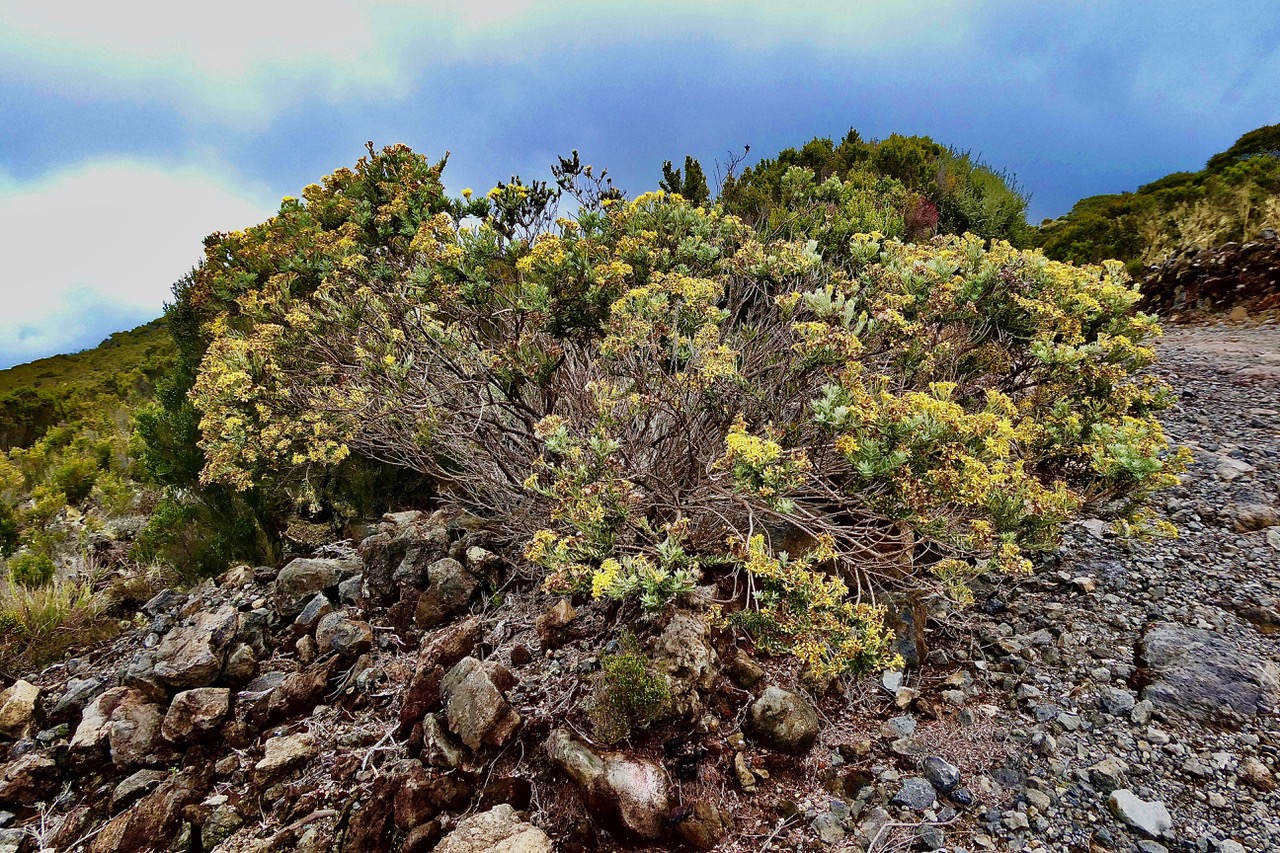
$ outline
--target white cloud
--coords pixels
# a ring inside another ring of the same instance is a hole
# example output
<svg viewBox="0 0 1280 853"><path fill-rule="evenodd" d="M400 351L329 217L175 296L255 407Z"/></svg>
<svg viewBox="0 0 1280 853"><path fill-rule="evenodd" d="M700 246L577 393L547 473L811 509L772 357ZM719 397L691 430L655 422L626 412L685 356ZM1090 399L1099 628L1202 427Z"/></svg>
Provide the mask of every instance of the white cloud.
<svg viewBox="0 0 1280 853"><path fill-rule="evenodd" d="M786 3L733 0L652 0L643 4L574 0L338 0L226 0L196 8L167 0L45 0L0 4L0 70L39 86L78 94L167 100L194 115L251 124L308 94L337 98L402 95L443 61L494 57L516 59L573 45L623 46L637 39L711 38L750 49L793 43L866 54L931 43L954 43L964 37L966 16L977 0L796 0Z"/></svg>
<svg viewBox="0 0 1280 853"><path fill-rule="evenodd" d="M0 355L7 360L33 358L64 350L112 319L157 317L173 283L200 260L203 237L214 231L244 227L262 220L272 210L265 193L253 187L239 187L208 171L192 168L172 170L133 161L92 162L24 184L0 175Z"/></svg>

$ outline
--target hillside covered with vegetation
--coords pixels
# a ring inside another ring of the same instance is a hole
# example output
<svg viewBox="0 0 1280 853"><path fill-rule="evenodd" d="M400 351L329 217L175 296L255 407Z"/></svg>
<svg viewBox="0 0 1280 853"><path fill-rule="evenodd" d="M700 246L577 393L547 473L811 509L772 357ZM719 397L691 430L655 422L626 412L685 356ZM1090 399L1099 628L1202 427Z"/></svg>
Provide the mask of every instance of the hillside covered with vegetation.
<svg viewBox="0 0 1280 853"><path fill-rule="evenodd" d="M1108 259L1122 260L1135 275L1146 266L1163 262L1176 252L1213 249L1227 243L1254 240L1266 229L1280 229L1280 125L1269 125L1243 134L1231 148L1210 158L1203 170L1173 173L1131 192L1093 196L1080 200L1066 216L1041 224L1035 239L1049 258L1076 263L1095 263Z"/></svg>

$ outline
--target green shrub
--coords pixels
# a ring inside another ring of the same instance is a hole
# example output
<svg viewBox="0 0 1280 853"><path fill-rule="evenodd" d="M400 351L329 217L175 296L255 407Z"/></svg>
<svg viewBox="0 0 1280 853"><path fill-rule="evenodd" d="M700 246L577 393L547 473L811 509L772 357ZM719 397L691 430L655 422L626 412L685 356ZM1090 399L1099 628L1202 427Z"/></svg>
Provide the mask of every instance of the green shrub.
<svg viewBox="0 0 1280 853"><path fill-rule="evenodd" d="M1172 482L1184 459L1170 452L1154 413L1172 400L1160 382L1136 375L1154 360L1146 341L1159 330L1153 319L1133 311L1138 295L1118 264L1079 268L969 234L916 244L852 230L869 210L856 180L825 180L798 164L779 177L779 201L795 209L786 226L758 232L720 207L696 207L678 196L652 193L559 219L553 230L523 239L488 221L466 227L448 210L419 220L417 233L366 258L337 245L328 262L335 273L308 291L275 279L242 291L233 310L218 316L190 399L200 411L205 484L252 493L262 481L322 482L359 457L399 466L438 483L444 503L486 516L524 549L549 588L662 606L709 573L735 573L742 595L726 609L754 611L735 623L824 675L850 673L894 660L882 610L867 604L876 586L922 586L965 598L965 578L982 571L1026 571L1031 552L1053 547L1062 524L1085 505L1111 501L1140 527L1145 498ZM289 256L300 249L287 235L261 251ZM239 262L219 263L217 276L238 281ZM783 548L784 529L804 547Z"/></svg>
<svg viewBox="0 0 1280 853"><path fill-rule="evenodd" d="M7 557L15 551L19 542L19 525L17 516L13 508L0 496L0 557Z"/></svg>
<svg viewBox="0 0 1280 853"><path fill-rule="evenodd" d="M51 479L54 486L65 495L67 506L79 506L87 499L95 484L100 468L98 461L94 459L77 457L65 461L52 472Z"/></svg>
<svg viewBox="0 0 1280 853"><path fill-rule="evenodd" d="M604 743L613 743L630 738L634 731L646 728L667 713L670 697L666 676L654 670L652 662L642 654L635 636L629 632L622 635L619 653L602 655L601 662L602 671L597 675L587 710L596 737Z"/></svg>
<svg viewBox="0 0 1280 853"><path fill-rule="evenodd" d="M29 589L46 586L55 574L55 564L47 554L30 552L21 553L9 558L7 565L11 581L15 585Z"/></svg>
<svg viewBox="0 0 1280 853"><path fill-rule="evenodd" d="M23 672L42 667L64 655L69 648L78 644L89 645L103 641L118 633L119 627L114 620L101 618L97 600L90 585L54 579L50 584L31 589L15 585L0 595L0 670L7 672Z"/></svg>

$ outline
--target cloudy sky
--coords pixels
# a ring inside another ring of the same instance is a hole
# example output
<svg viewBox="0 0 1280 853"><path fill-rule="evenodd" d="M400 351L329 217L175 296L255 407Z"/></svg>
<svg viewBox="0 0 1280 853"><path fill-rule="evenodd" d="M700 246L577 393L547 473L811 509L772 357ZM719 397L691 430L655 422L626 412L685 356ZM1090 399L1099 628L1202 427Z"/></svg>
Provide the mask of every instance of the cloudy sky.
<svg viewBox="0 0 1280 853"><path fill-rule="evenodd" d="M1031 195L1032 221L1063 213L1082 195L1130 189L1173 170L1194 169L1249 129L1280 120L1280 20L1269 3L1223 0L1213 3L987 0L791 0L787 3L726 0L585 0L307 0L226 0L205 4L124 0L0 0L0 367L82 347L158 315L173 281L197 261L204 234L258 222L286 195L359 157L364 142L404 142L431 156L452 152L445 183L453 190L487 187L514 174L543 178L555 155L576 148L634 192L655 184L662 160L694 154L708 166L747 143L758 156L855 127L866 136L925 133L1014 172Z"/></svg>

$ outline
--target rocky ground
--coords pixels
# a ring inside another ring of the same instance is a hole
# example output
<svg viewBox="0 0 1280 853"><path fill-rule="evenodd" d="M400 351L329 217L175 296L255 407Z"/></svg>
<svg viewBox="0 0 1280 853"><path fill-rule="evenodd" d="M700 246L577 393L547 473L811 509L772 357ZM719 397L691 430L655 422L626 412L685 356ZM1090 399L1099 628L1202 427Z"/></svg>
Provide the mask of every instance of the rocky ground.
<svg viewBox="0 0 1280 853"><path fill-rule="evenodd" d="M1183 398L1165 422L1172 438L1193 448L1197 462L1159 509L1183 531L1180 539L1145 544L1118 541L1098 519L1072 526L1060 549L1026 578L984 579L975 608L959 612L935 603L903 608L914 624L900 632L917 666L818 693L783 659L765 657L709 626L709 604L725 592L709 586L680 608L652 621L615 606L555 599L488 549L482 532L440 514L392 515L350 544L275 568L239 568L187 592L165 592L149 603L119 638L12 684L0 696L0 851L325 851L848 850L1250 851L1280 849L1280 717L1280 326L1184 328L1169 332L1159 369ZM600 719L589 714L602 666L624 626L636 634L650 669L669 687L669 716L612 748L599 741Z"/></svg>

